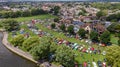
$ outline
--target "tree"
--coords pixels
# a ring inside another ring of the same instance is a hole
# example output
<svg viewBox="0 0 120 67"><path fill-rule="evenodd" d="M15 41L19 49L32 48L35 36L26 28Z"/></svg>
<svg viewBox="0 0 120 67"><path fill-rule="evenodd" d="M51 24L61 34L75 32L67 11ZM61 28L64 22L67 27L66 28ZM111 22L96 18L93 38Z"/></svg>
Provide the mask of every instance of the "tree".
<svg viewBox="0 0 120 67"><path fill-rule="evenodd" d="M59 18L55 18L54 21L55 22L59 22Z"/></svg>
<svg viewBox="0 0 120 67"><path fill-rule="evenodd" d="M26 17L31 16L31 14L29 10L24 11L22 13L22 17Z"/></svg>
<svg viewBox="0 0 120 67"><path fill-rule="evenodd" d="M87 13L87 11L83 8L81 8L81 9L83 13Z"/></svg>
<svg viewBox="0 0 120 67"><path fill-rule="evenodd" d="M37 45L39 45L40 42L39 39L40 41L39 37L31 37L27 39L23 42L22 46L26 51L30 51L31 49Z"/></svg>
<svg viewBox="0 0 120 67"><path fill-rule="evenodd" d="M119 21L120 17L120 13L116 13L118 14L113 14L109 15L106 19L107 21L111 21L115 22Z"/></svg>
<svg viewBox="0 0 120 67"><path fill-rule="evenodd" d="M37 44L39 45L37 45L30 50L30 53L34 56L32 57L36 60L47 59L49 59L49 56L50 52L53 52L51 51L50 50L51 47L50 46L52 45L51 40L53 40L49 37L43 37L41 38L40 39L40 43Z"/></svg>
<svg viewBox="0 0 120 67"><path fill-rule="evenodd" d="M110 32L109 31L105 31L105 33L104 31L102 35L101 33L100 40L101 42L105 44L108 44L110 41Z"/></svg>
<svg viewBox="0 0 120 67"><path fill-rule="evenodd" d="M116 45L108 47L107 48L106 53L107 51L106 55L107 63L111 65L113 66L111 67L120 67L120 53L119 55L120 51L120 47Z"/></svg>
<svg viewBox="0 0 120 67"><path fill-rule="evenodd" d="M120 33L118 33L118 38L120 38Z"/></svg>
<svg viewBox="0 0 120 67"><path fill-rule="evenodd" d="M52 26L50 27L54 29L56 27L55 23L53 23L50 25Z"/></svg>
<svg viewBox="0 0 120 67"><path fill-rule="evenodd" d="M49 53L50 49L49 46L50 48L50 43L46 42L42 42L44 43L41 43L36 46L32 49L31 50L30 52L35 60L48 59L49 54L50 52Z"/></svg>
<svg viewBox="0 0 120 67"><path fill-rule="evenodd" d="M32 9L31 11L31 15L39 15L39 9Z"/></svg>
<svg viewBox="0 0 120 67"><path fill-rule="evenodd" d="M71 48L70 48L66 46L62 45L58 47L56 51L55 57L55 61L59 62L61 64L66 67L74 67L74 54Z"/></svg>
<svg viewBox="0 0 120 67"><path fill-rule="evenodd" d="M16 18L19 17L23 16L22 15L22 13L23 12L19 11L14 12L16 13Z"/></svg>
<svg viewBox="0 0 120 67"><path fill-rule="evenodd" d="M82 15L85 16L85 13L82 11L83 12L79 12L78 15Z"/></svg>
<svg viewBox="0 0 120 67"><path fill-rule="evenodd" d="M11 12L3 12L2 14L2 18L9 18L10 17L9 13Z"/></svg>
<svg viewBox="0 0 120 67"><path fill-rule="evenodd" d="M90 39L94 42L98 42L98 37L99 37L97 32L93 31L90 33Z"/></svg>
<svg viewBox="0 0 120 67"><path fill-rule="evenodd" d="M74 34L74 27L75 26L71 25L67 28L67 30L70 34Z"/></svg>
<svg viewBox="0 0 120 67"><path fill-rule="evenodd" d="M120 31L120 24L118 23L113 23L106 29L113 33L119 33Z"/></svg>
<svg viewBox="0 0 120 67"><path fill-rule="evenodd" d="M118 33L118 39L119 37L118 44L120 47L120 33Z"/></svg>
<svg viewBox="0 0 120 67"><path fill-rule="evenodd" d="M25 38L24 39L24 35L18 35L15 37L11 39L13 40L10 41L12 45L16 46L14 47L19 46L21 47L23 42L24 42Z"/></svg>
<svg viewBox="0 0 120 67"><path fill-rule="evenodd" d="M99 18L107 15L107 11L103 10L104 11L100 11L95 15Z"/></svg>
<svg viewBox="0 0 120 67"><path fill-rule="evenodd" d="M78 33L81 38L85 38L86 32L84 29L80 28L78 32Z"/></svg>
<svg viewBox="0 0 120 67"><path fill-rule="evenodd" d="M16 18L16 13L11 11L10 13L9 11L9 17L12 18Z"/></svg>
<svg viewBox="0 0 120 67"><path fill-rule="evenodd" d="M120 47L120 39L119 37L118 44Z"/></svg>
<svg viewBox="0 0 120 67"><path fill-rule="evenodd" d="M61 30L65 32L66 29L65 24L62 24L60 27Z"/></svg>
<svg viewBox="0 0 120 67"><path fill-rule="evenodd" d="M56 54L55 53L55 52L59 46L56 44L52 42L50 45L50 53Z"/></svg>
<svg viewBox="0 0 120 67"><path fill-rule="evenodd" d="M49 11L55 15L58 15L60 8L59 6L55 6Z"/></svg>
<svg viewBox="0 0 120 67"><path fill-rule="evenodd" d="M19 30L20 28L19 23L17 21L13 20L4 20L2 23L2 27L5 29L7 29L5 30L10 32L15 30Z"/></svg>

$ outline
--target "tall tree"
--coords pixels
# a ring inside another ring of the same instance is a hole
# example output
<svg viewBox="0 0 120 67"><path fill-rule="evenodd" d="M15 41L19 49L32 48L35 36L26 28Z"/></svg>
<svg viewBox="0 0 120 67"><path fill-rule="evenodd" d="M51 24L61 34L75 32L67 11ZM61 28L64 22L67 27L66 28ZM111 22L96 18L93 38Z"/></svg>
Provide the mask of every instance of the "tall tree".
<svg viewBox="0 0 120 67"><path fill-rule="evenodd" d="M101 42L107 44L110 42L110 32L109 31L105 31L105 33L104 31L102 35L101 33L100 40Z"/></svg>
<svg viewBox="0 0 120 67"><path fill-rule="evenodd" d="M120 24L118 23L113 23L107 28L110 32L115 33L119 33L120 31Z"/></svg>
<svg viewBox="0 0 120 67"><path fill-rule="evenodd" d="M54 18L54 22L59 22L59 18Z"/></svg>
<svg viewBox="0 0 120 67"><path fill-rule="evenodd" d="M66 67L74 67L74 54L71 48L70 48L66 46L62 45L58 47L56 51L55 58L56 56L55 60L61 64Z"/></svg>
<svg viewBox="0 0 120 67"><path fill-rule="evenodd" d="M120 39L119 37L118 44L120 47Z"/></svg>
<svg viewBox="0 0 120 67"><path fill-rule="evenodd" d="M24 11L22 13L22 17L26 17L31 16L31 14L29 10Z"/></svg>
<svg viewBox="0 0 120 67"><path fill-rule="evenodd" d="M75 26L71 25L67 28L67 30L70 34L74 34L74 27Z"/></svg>
<svg viewBox="0 0 120 67"><path fill-rule="evenodd" d="M54 49L52 50L49 49L53 47L50 46L54 44L51 43L52 38L51 40L51 37L42 37L42 39L41 37L39 41L41 42L37 44L39 45L37 45L30 50L30 53L34 56L32 57L36 60L46 59L49 60L49 56L50 52L54 52Z"/></svg>
<svg viewBox="0 0 120 67"><path fill-rule="evenodd" d="M48 59L48 58L50 51L50 43L46 42L43 42L39 44L30 50L30 52L33 56L33 57L35 60Z"/></svg>
<svg viewBox="0 0 120 67"><path fill-rule="evenodd" d="M93 31L90 33L90 39L94 42L98 42L98 37L99 37L97 32Z"/></svg>
<svg viewBox="0 0 120 67"><path fill-rule="evenodd" d="M78 33L81 38L85 38L86 32L84 29L80 28L78 32Z"/></svg>
<svg viewBox="0 0 120 67"><path fill-rule="evenodd" d="M105 10L101 11L100 11L95 15L99 18L107 15L107 11Z"/></svg>
<svg viewBox="0 0 120 67"><path fill-rule="evenodd" d="M55 22L54 24L53 22L51 25L51 29L52 27L54 29L56 26Z"/></svg>
<svg viewBox="0 0 120 67"><path fill-rule="evenodd" d="M39 9L32 9L31 11L31 15L39 15Z"/></svg>
<svg viewBox="0 0 120 67"><path fill-rule="evenodd" d="M20 46L21 48L23 41L24 43L25 37L24 39L24 35L18 35L15 37L11 39L13 40L9 41L13 44L12 45L16 46Z"/></svg>
<svg viewBox="0 0 120 67"><path fill-rule="evenodd" d="M55 15L58 15L60 8L59 6L55 6L49 11L51 12Z"/></svg>
<svg viewBox="0 0 120 67"><path fill-rule="evenodd" d="M2 27L4 27L4 29L7 29L5 30L10 32L15 30L19 30L20 28L19 23L17 21L13 20L4 20L2 23Z"/></svg>
<svg viewBox="0 0 120 67"><path fill-rule="evenodd" d="M64 33L66 29L65 24L62 24L60 27L60 28Z"/></svg>
<svg viewBox="0 0 120 67"><path fill-rule="evenodd" d="M23 42L22 46L26 51L30 51L31 49L37 45L39 45L40 42L39 39L40 41L39 37L31 37L27 39Z"/></svg>

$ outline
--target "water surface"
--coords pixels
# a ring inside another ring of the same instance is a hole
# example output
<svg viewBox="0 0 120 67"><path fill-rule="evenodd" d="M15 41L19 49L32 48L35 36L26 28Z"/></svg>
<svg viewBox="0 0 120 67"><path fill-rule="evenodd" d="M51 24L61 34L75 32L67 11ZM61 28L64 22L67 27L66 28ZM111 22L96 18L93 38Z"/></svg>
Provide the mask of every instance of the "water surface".
<svg viewBox="0 0 120 67"><path fill-rule="evenodd" d="M35 66L37 65L32 62L26 59L15 54L10 51L3 45L1 41L3 36L3 35L0 31L0 67L37 67Z"/></svg>

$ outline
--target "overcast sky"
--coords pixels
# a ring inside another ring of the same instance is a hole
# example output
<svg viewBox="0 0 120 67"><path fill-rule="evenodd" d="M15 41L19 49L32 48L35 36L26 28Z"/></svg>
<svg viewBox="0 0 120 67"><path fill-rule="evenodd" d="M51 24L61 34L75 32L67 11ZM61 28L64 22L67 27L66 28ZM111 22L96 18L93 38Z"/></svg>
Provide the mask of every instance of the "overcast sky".
<svg viewBox="0 0 120 67"><path fill-rule="evenodd" d="M120 0L8 0L11 1L120 1Z"/></svg>

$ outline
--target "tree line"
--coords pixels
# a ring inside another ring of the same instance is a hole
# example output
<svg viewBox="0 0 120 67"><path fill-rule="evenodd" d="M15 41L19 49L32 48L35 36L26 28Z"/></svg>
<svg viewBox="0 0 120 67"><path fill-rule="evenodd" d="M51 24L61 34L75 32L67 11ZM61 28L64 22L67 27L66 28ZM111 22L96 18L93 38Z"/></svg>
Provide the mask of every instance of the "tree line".
<svg viewBox="0 0 120 67"><path fill-rule="evenodd" d="M55 39L48 36L47 37L45 36L40 38L36 36L32 36L28 38L25 38L24 35L17 35L17 36L11 39L10 41L12 44L13 45L18 47L25 51L29 52L33 57L34 59L38 61L41 60L46 60L50 62L56 62L63 65L63 66L68 67L73 67L74 65L74 53L72 49L64 45L58 45L52 41Z"/></svg>
<svg viewBox="0 0 120 67"><path fill-rule="evenodd" d="M34 9L22 11L15 11L17 12L9 11L1 12L0 14L0 18L11 18L24 17L32 16L36 15L47 14L49 12L42 10L44 9L40 9L36 8L38 9Z"/></svg>

